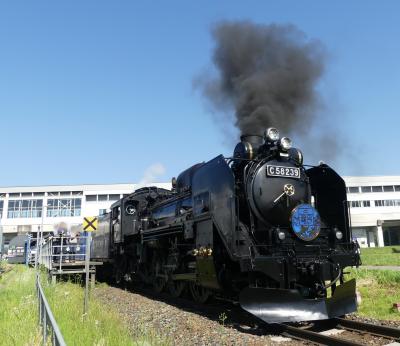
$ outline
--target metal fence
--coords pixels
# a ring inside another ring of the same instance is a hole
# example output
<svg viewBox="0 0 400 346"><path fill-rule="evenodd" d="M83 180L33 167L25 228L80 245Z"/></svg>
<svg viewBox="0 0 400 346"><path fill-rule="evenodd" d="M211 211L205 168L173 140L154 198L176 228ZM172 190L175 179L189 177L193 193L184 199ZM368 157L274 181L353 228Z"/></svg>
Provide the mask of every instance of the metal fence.
<svg viewBox="0 0 400 346"><path fill-rule="evenodd" d="M73 263L85 262L87 254L86 253L86 236L75 237L61 236L51 236L46 238L40 247L38 257L39 264L43 265L50 271L57 270L61 273L63 265Z"/></svg>
<svg viewBox="0 0 400 346"><path fill-rule="evenodd" d="M94 288L95 281L96 265L101 265L101 262L90 262L90 251L91 237L89 232L87 236L71 237L73 236L51 236L43 240L38 249L37 260L38 264L46 268L52 283L56 283L56 277L64 275L84 274L85 276L84 316L88 311L89 289L89 281Z"/></svg>
<svg viewBox="0 0 400 346"><path fill-rule="evenodd" d="M39 323L42 331L43 341L43 345L48 345L48 338L50 337L52 346L53 345L65 346L66 344L59 328L48 303L42 288L40 281L39 274L36 278L36 283L38 299Z"/></svg>

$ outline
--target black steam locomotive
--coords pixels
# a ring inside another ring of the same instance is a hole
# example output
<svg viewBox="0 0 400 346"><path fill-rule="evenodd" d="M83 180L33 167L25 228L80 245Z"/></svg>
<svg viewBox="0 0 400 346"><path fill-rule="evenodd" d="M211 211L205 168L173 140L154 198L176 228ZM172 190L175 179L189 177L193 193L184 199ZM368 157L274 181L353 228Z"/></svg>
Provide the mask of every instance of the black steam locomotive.
<svg viewBox="0 0 400 346"><path fill-rule="evenodd" d="M233 158L225 158L221 155L208 162L194 165L172 180L172 190L153 187L142 188L113 204L110 213L101 217L99 231L93 234L93 258L108 261L115 280L138 280L152 285L157 292L166 289L174 296L180 296L187 287L196 302L204 302L213 295L239 300L242 308L268 322L316 320L339 316L356 310L355 280L344 282L343 269L348 266L358 266L360 260L357 244L352 241L346 195L345 183L335 171L325 164L306 169L303 164L302 151L292 147L290 138L280 137L276 128L268 128L263 136L242 136L234 151Z"/></svg>

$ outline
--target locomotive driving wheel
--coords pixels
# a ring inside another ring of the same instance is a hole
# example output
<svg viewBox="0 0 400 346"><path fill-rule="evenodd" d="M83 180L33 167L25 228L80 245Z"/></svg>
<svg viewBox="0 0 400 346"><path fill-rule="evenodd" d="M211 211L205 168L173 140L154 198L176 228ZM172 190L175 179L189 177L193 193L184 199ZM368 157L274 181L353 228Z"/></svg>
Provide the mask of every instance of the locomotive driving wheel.
<svg viewBox="0 0 400 346"><path fill-rule="evenodd" d="M153 280L152 284L153 290L157 293L161 293L165 286L165 281L164 279L159 277L155 277Z"/></svg>
<svg viewBox="0 0 400 346"><path fill-rule="evenodd" d="M127 264L126 266L126 261L125 257L122 257L118 258L114 265L114 274L113 278L115 283L119 286L122 282L126 271Z"/></svg>
<svg viewBox="0 0 400 346"><path fill-rule="evenodd" d="M209 299L212 293L211 290L210 290L199 285L195 283L190 283L190 286L189 284L191 294L195 302L203 304L204 303Z"/></svg>
<svg viewBox="0 0 400 346"><path fill-rule="evenodd" d="M151 271L151 281L153 289L156 293L161 293L165 286L167 281L166 279L166 275L163 270L163 268L164 262L162 257L153 257L153 261Z"/></svg>
<svg viewBox="0 0 400 346"><path fill-rule="evenodd" d="M177 280L170 280L168 283L168 290L171 295L175 298L180 297L185 289L187 285L186 286L186 282Z"/></svg>

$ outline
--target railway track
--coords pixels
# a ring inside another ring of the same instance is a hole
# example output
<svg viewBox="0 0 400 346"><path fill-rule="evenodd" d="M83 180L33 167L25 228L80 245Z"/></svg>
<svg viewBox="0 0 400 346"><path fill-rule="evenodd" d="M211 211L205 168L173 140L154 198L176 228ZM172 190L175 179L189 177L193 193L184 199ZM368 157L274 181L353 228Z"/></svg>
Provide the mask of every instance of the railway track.
<svg viewBox="0 0 400 346"><path fill-rule="evenodd" d="M253 335L257 335L261 337L267 335L275 336L279 335L285 337L301 341L307 344L350 346L371 345L386 345L396 341L400 343L400 329L386 326L382 326L363 322L340 318L322 321L317 321L301 324L303 323L291 324L287 323L275 324L268 324L242 310L239 305L231 302L233 301L215 300L208 304L198 304L189 299L182 297L176 298L166 293L157 293L144 287L136 287L134 292L151 299L161 301L178 308L183 311L190 311L218 322L221 312L225 312L229 319L225 322L225 327L243 331ZM341 334L327 335L332 329Z"/></svg>
<svg viewBox="0 0 400 346"><path fill-rule="evenodd" d="M357 346L364 345L366 344L344 339L330 335L323 334L303 327L298 327L287 324L277 324L277 327L280 331L280 335L287 337L303 341L310 342L321 345L338 346ZM384 326L377 325L351 320L340 318L336 318L328 321L330 323L336 328L340 330L346 330L352 332L372 335L373 336L386 339L390 342L400 341L400 329Z"/></svg>

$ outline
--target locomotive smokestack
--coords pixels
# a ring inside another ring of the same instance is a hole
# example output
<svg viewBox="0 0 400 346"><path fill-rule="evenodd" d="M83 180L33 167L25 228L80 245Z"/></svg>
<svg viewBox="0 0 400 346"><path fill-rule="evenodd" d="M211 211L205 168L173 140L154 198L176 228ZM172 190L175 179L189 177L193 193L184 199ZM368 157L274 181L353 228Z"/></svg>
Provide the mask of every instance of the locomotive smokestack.
<svg viewBox="0 0 400 346"><path fill-rule="evenodd" d="M240 138L242 142L249 142L254 148L258 148L259 147L264 143L263 136L257 135L242 135Z"/></svg>
<svg viewBox="0 0 400 346"><path fill-rule="evenodd" d="M320 42L307 40L305 34L292 25L260 25L245 21L228 21L217 24L212 31L216 44L213 56L213 62L217 69L217 77L196 80L203 93L210 102L214 109L230 113L233 107L235 111L235 126L240 130L241 134L256 134L261 135L265 128L272 126L278 128L282 133L299 132L308 133L311 124L316 116L315 108L318 98L315 90L316 84L324 71L324 50Z"/></svg>
<svg viewBox="0 0 400 346"><path fill-rule="evenodd" d="M263 136L255 135L242 135L241 138L241 142L238 143L235 148L234 152L234 156L235 158L244 159L253 159L257 154L260 147L260 146L264 144L264 141Z"/></svg>

